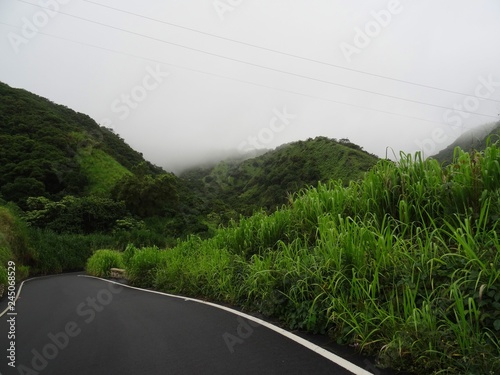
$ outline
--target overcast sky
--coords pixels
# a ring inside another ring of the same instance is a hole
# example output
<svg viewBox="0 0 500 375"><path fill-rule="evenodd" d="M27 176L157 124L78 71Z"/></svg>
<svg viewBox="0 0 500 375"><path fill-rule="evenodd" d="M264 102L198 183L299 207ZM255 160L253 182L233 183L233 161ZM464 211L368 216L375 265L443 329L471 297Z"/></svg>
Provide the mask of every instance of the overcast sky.
<svg viewBox="0 0 500 375"><path fill-rule="evenodd" d="M428 154L444 148L465 130L484 123L498 121L500 110L500 0L379 0L365 1L341 0L45 0L0 0L0 81L30 91L90 116L103 125L110 127L149 160L172 171L207 160L230 150L242 152L261 147L272 148L285 143L322 135L332 138L348 138L378 156L385 157L387 147L412 153L422 148Z"/></svg>

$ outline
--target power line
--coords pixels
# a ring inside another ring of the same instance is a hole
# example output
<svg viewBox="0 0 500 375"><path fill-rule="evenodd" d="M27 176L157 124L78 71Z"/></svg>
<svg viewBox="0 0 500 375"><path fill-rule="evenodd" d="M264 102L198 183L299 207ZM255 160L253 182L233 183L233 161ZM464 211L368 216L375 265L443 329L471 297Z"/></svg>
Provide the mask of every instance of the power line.
<svg viewBox="0 0 500 375"><path fill-rule="evenodd" d="M226 37L192 28L157 19L121 9L113 7L90 0L82 0L82 1L123 13L131 15L167 25L174 27L209 36L215 38L243 45L286 56L323 65L358 73L384 79L430 89L466 96L470 96L489 101L500 103L500 100L481 97L474 94L469 94L438 87L405 80L355 69L310 58L269 48L254 44Z"/></svg>
<svg viewBox="0 0 500 375"><path fill-rule="evenodd" d="M251 85L273 90L306 97L314 99L321 100L347 106L358 108L365 110L387 114L395 116L407 118L420 121L453 127L452 125L441 122L403 114L394 112L370 108L368 107L345 102L338 101L308 94L274 87L253 82L226 76L215 73L186 67L159 60L149 58L121 51L119 51L83 42L77 41L67 38L50 34L44 32L38 31L38 34L65 41L114 53L147 61L168 65L172 67L212 76ZM0 24L19 29L20 27L1 21Z"/></svg>
<svg viewBox="0 0 500 375"><path fill-rule="evenodd" d="M458 110L454 108L428 103L387 94L380 93L375 91L357 88L351 86L315 78L266 66L237 59L191 47L157 38L147 35L139 33L85 18L59 11L58 13L77 19L99 25L108 28L124 32L129 34L172 45L189 50L224 59L276 72L290 75L309 80L367 93L381 96L412 103L430 106L443 109L487 117L494 118L498 117L478 112L473 112L465 110ZM49 9L46 7L22 0L17 0L21 2L44 9Z"/></svg>

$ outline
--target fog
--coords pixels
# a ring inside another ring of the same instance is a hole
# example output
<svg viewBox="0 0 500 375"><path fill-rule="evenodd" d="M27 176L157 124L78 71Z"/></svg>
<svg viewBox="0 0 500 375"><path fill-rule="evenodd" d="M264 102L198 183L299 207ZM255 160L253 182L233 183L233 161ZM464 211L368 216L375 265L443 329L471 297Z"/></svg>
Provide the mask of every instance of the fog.
<svg viewBox="0 0 500 375"><path fill-rule="evenodd" d="M428 156L445 147L464 132L481 124L498 121L500 110L500 51L498 47L500 4L499 0L385 1L356 2L345 0L148 0L142 1L20 0L0 2L0 81L30 91L90 116L100 124L111 128L153 163L175 172L194 165L263 148L271 149L285 143L317 136L348 139L380 157L421 150Z"/></svg>

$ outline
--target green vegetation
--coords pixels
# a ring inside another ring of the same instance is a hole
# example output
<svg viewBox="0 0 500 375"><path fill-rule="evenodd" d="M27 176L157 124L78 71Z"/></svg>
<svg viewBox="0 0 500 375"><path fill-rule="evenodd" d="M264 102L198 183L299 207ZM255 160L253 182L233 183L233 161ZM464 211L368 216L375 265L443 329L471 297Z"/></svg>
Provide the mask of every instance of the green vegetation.
<svg viewBox="0 0 500 375"><path fill-rule="evenodd" d="M162 173L161 169L146 162L140 154L132 149L117 135L110 130L99 126L90 117L49 101L26 91L12 88L0 82L0 159L0 192L5 200L17 203L23 208L27 198L41 196L57 201L65 195L81 196L90 191L102 192L112 187L110 183L125 174L136 165L143 163L150 174Z"/></svg>
<svg viewBox="0 0 500 375"><path fill-rule="evenodd" d="M35 227L43 229L49 229L57 233L64 233L87 234L98 232L108 232L115 227L117 221L124 218L127 214L124 203L115 201L108 198L104 198L93 196L78 198L71 196L65 196L62 200L55 202L43 197L32 197L27 200L28 211L25 216L28 223Z"/></svg>
<svg viewBox="0 0 500 375"><path fill-rule="evenodd" d="M113 189L113 195L117 201L124 202L128 210L133 214L141 218L157 216L175 215L178 204L177 181L174 175L165 173L154 177L150 175L138 174L125 176L119 180Z"/></svg>
<svg viewBox="0 0 500 375"><path fill-rule="evenodd" d="M7 273L6 265L11 261L16 261L16 280L20 280L25 279L28 275L30 266L34 264L36 255L29 243L28 234L28 229L23 221L19 218L17 209L14 205L0 206L0 284L5 284Z"/></svg>
<svg viewBox="0 0 500 375"><path fill-rule="evenodd" d="M345 139L337 140L324 137L318 137L304 141L299 141L284 145L255 158L244 160L231 160L222 162L210 168L196 168L185 172L180 176L192 190L197 191L199 196L208 197L213 205L210 210L220 215L221 223L227 223L229 218L237 218L239 214L249 215L262 208L272 212L278 207L287 202L288 196L307 186L316 186L319 181L327 181L333 178L341 180L347 185L350 181L362 178L364 172L374 166L379 158L364 151L358 146Z"/></svg>
<svg viewBox="0 0 500 375"><path fill-rule="evenodd" d="M156 275L152 285L164 291L186 294L234 304L280 319L287 327L327 333L338 342L358 346L363 352L377 355L380 365L420 373L495 374L500 372L500 242L498 235L498 219L500 212L500 148L495 145L480 153L467 153L457 150L452 164L443 169L435 160L422 161L419 156L402 155L398 164L382 160L359 182L352 182L346 187L337 180L301 191L288 206L269 214L259 213L217 231L214 237L206 240L193 236L171 249L157 253L158 260L150 263L150 273Z"/></svg>
<svg viewBox="0 0 500 375"><path fill-rule="evenodd" d="M83 151L80 156L79 160L82 171L88 178L89 182L88 191L89 194L96 194L107 195L113 188L119 180L125 176L130 176L131 172L124 167L108 154L101 150L97 149L91 149L87 152Z"/></svg>
<svg viewBox="0 0 500 375"><path fill-rule="evenodd" d="M110 268L123 268L124 264L121 253L114 250L102 249L95 252L88 260L86 266L86 270L88 274L99 277L110 277Z"/></svg>
<svg viewBox="0 0 500 375"><path fill-rule="evenodd" d="M161 259L161 253L159 249L155 247L150 248L144 248L133 251L133 254L129 258L126 265L127 277L131 284L140 287L152 287L157 268L162 266Z"/></svg>
<svg viewBox="0 0 500 375"><path fill-rule="evenodd" d="M29 266L32 275L84 269L87 258L96 250L103 247L123 250L129 242L141 246L165 246L175 243L176 239L191 233L207 232L208 228L203 222L205 213L191 209L199 201L175 176L148 162L110 129L101 127L87 116L23 90L15 89L0 82L0 202L9 202L11 217L21 224L15 230L22 229L23 244L12 242L13 251L24 251L31 254L29 259L18 253L19 271L25 275L27 270L23 265ZM4 244L0 244L0 255L12 250ZM0 230L0 237L10 235L4 225Z"/></svg>
<svg viewBox="0 0 500 375"><path fill-rule="evenodd" d="M36 229L30 229L30 246L35 249L35 261L30 274L37 275L53 274L72 271L79 271L84 269L88 258L98 249L108 248L116 246L115 240L111 235L97 234L59 234L50 230Z"/></svg>

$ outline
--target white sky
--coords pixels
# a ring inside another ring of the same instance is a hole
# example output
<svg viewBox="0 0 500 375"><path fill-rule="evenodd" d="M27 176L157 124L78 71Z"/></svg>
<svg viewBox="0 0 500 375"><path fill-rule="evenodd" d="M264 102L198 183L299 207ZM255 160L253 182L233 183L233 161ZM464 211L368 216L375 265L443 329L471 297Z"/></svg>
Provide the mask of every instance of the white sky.
<svg viewBox="0 0 500 375"><path fill-rule="evenodd" d="M385 0L381 1L323 0L91 0L0 0L0 81L30 91L90 116L100 123L111 127L150 161L172 171L217 157L228 151L256 147L273 148L284 143L321 135L333 138L347 138L382 158L388 146L395 151L413 152L421 149L431 154L445 147L466 129L500 119L500 0ZM358 30L371 35L360 37ZM342 48L356 51L349 55ZM464 109L471 113L459 112L455 109Z"/></svg>

